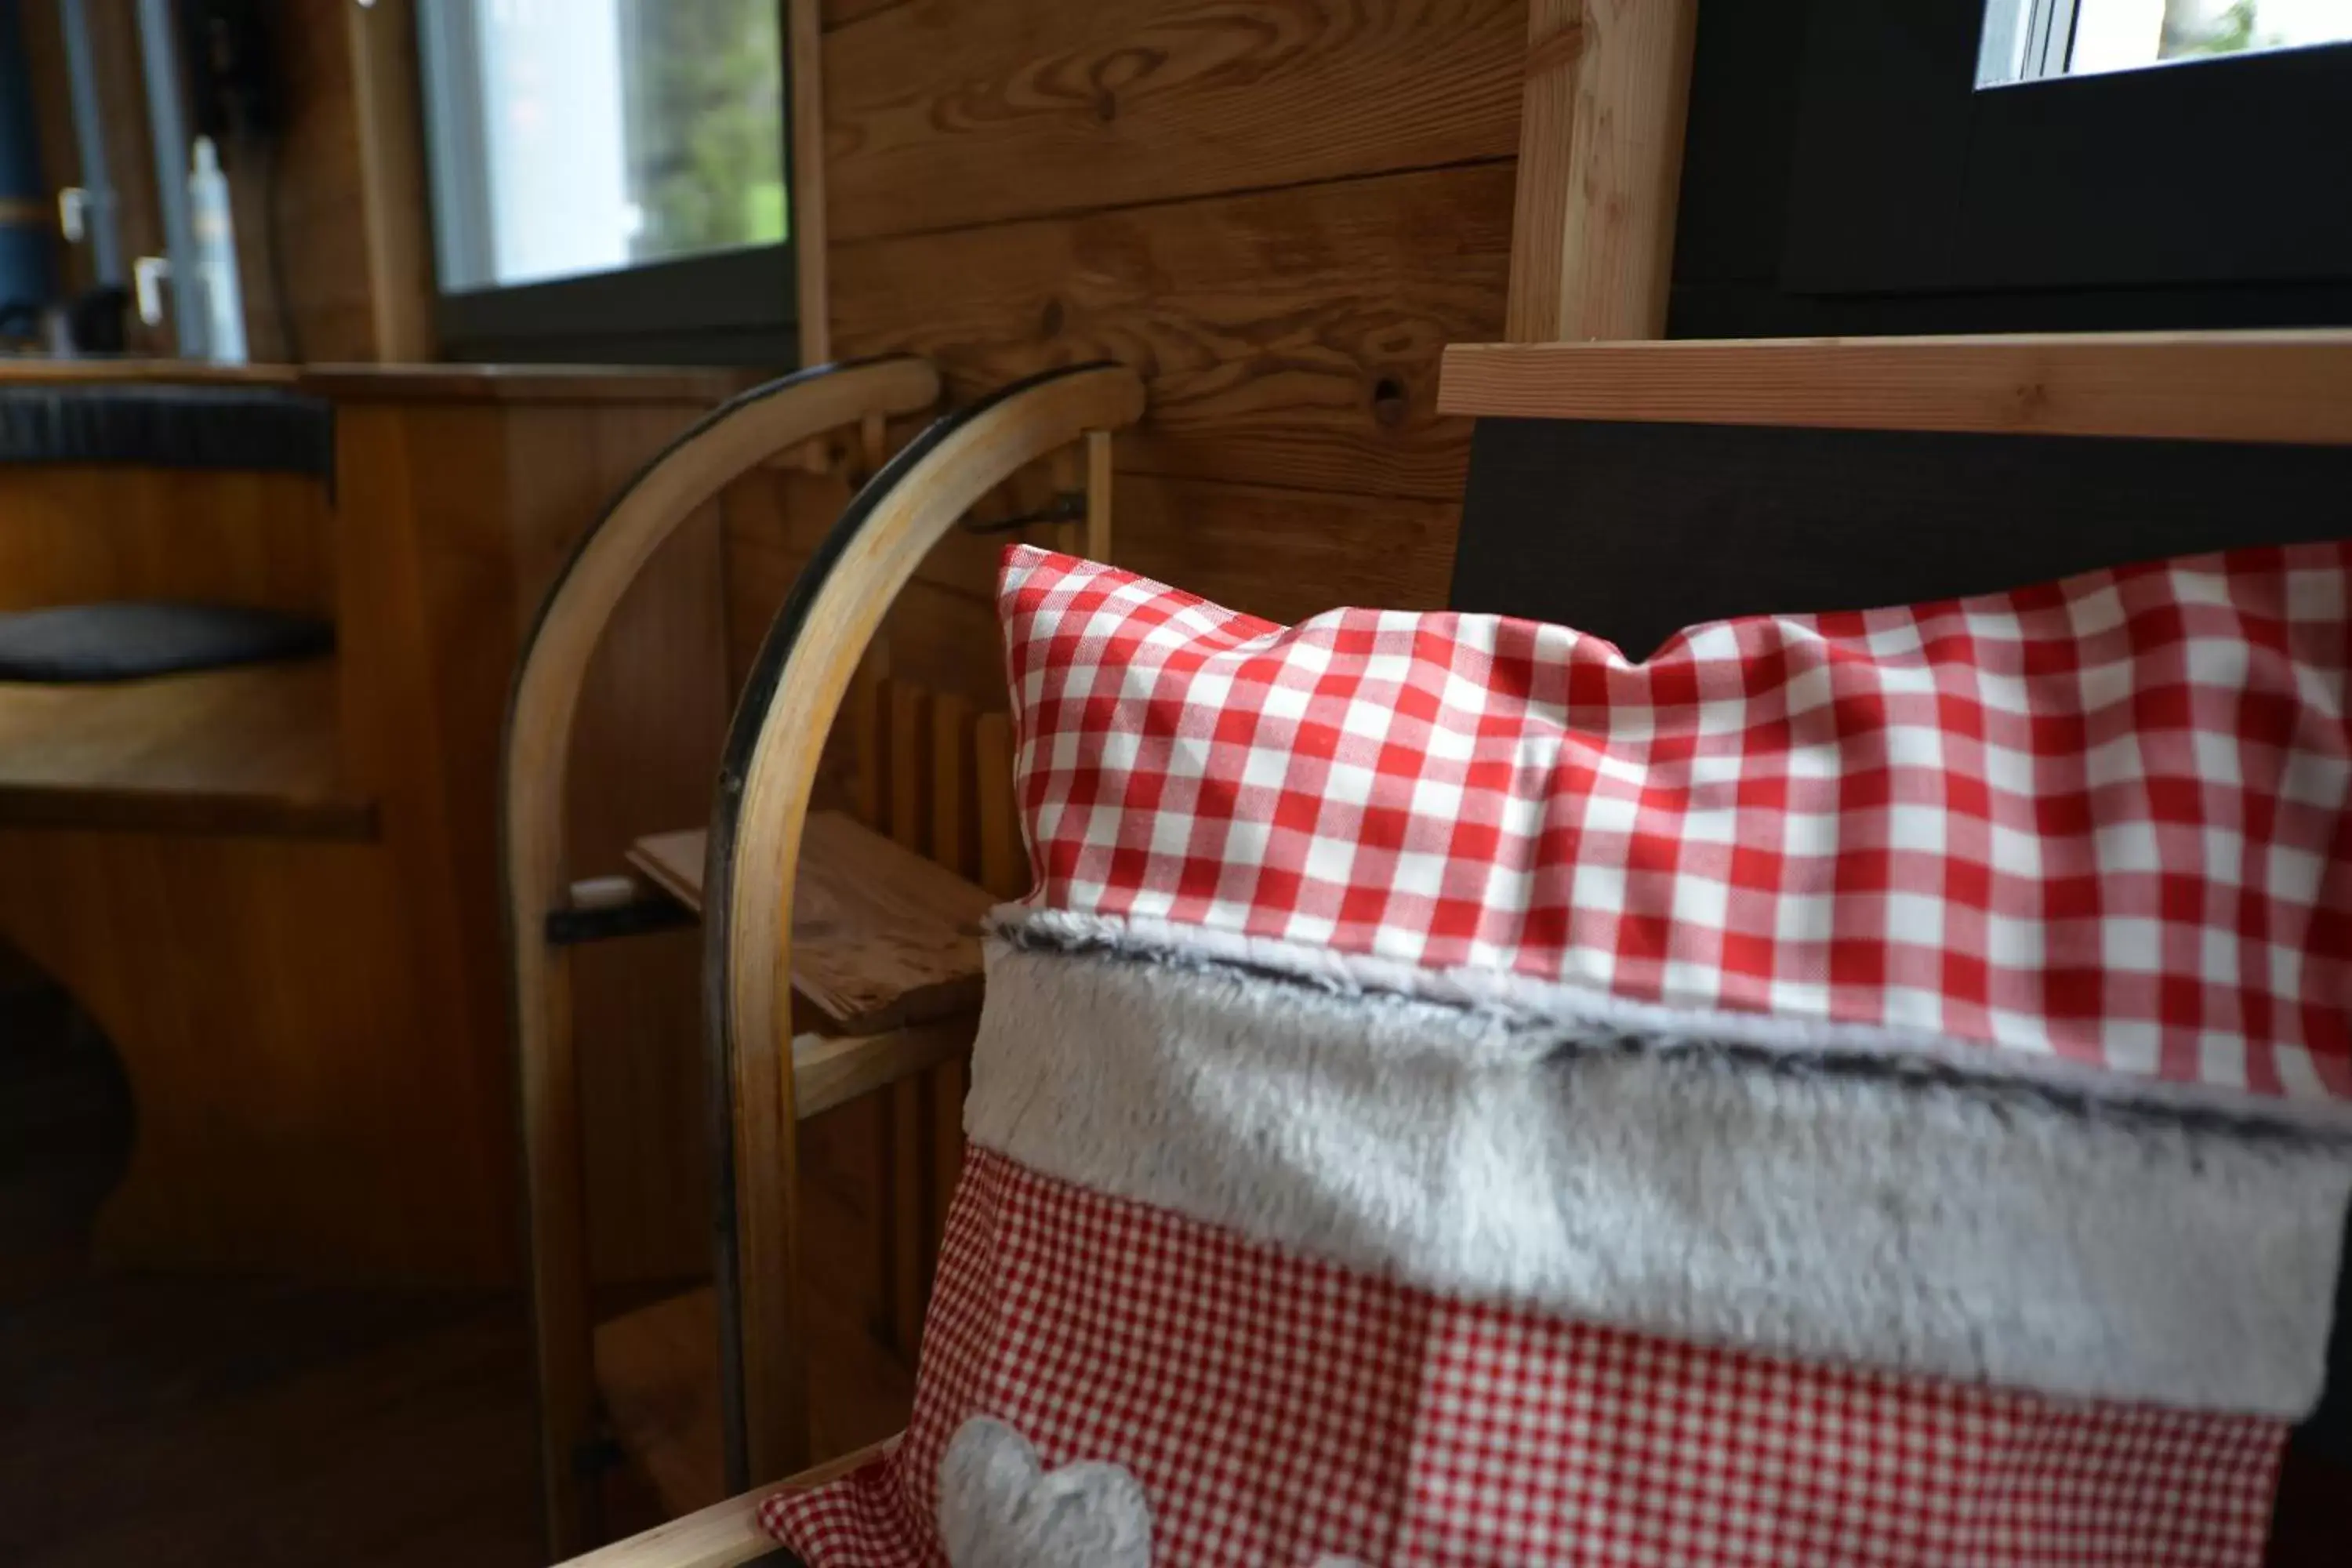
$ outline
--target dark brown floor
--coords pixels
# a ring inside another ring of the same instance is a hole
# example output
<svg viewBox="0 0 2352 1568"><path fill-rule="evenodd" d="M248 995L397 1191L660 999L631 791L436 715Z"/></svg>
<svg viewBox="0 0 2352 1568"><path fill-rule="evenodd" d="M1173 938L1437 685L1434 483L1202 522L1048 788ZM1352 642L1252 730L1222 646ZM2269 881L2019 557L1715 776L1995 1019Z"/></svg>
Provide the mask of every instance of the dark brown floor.
<svg viewBox="0 0 2352 1568"><path fill-rule="evenodd" d="M129 1100L110 1057L61 1002L0 957L0 1563L11 1568L254 1568L333 1563L357 1568L517 1568L540 1562L526 1323L516 1300L334 1289L252 1280L96 1275L86 1261L89 1217L120 1172L131 1131Z"/></svg>
<svg viewBox="0 0 2352 1568"><path fill-rule="evenodd" d="M129 1150L132 1110L110 1054L58 997L0 952L0 1568L526 1568L540 1562L526 1321L518 1300L332 1289L255 1280L98 1275L87 1264L89 1224ZM2352 1470L2305 1447L2290 1458L2271 1563L2279 1568L2352 1563ZM624 1471L604 1487L615 1533L653 1523L649 1489Z"/></svg>

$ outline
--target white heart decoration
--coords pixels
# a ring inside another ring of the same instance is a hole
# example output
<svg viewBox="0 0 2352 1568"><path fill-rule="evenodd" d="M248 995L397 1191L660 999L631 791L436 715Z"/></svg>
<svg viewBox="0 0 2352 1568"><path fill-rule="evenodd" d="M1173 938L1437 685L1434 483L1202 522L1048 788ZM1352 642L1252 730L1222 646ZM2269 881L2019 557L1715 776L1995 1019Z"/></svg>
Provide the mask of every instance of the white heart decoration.
<svg viewBox="0 0 2352 1568"><path fill-rule="evenodd" d="M1151 1552L1150 1509L1140 1485L1130 1472L1112 1462L1075 1462L1045 1474L1029 1443L1008 1424L985 1415L972 1417L959 1429L941 1459L939 1527L952 1568L1150 1568Z"/></svg>

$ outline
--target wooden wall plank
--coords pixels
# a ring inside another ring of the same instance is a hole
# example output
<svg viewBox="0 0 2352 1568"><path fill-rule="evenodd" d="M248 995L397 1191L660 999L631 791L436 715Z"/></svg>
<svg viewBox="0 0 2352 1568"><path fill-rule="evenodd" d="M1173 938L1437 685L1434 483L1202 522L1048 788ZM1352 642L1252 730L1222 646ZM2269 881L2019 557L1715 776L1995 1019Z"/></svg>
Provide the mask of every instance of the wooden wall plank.
<svg viewBox="0 0 2352 1568"><path fill-rule="evenodd" d="M1242 7L1225 0L1094 0L1090 5L905 5L826 39L828 215L836 242L1511 156L1516 145L1527 0L1278 0Z"/></svg>
<svg viewBox="0 0 2352 1568"><path fill-rule="evenodd" d="M849 356L905 348L937 359L958 399L1052 365L1110 357L1143 372L1151 399L1144 424L1121 444L1123 469L1310 489L1449 499L1460 493L1469 427L1433 410L1438 354L1445 342L1487 341L1502 327L1513 171L1505 162L920 237L835 245L834 318L836 352Z"/></svg>
<svg viewBox="0 0 2352 1568"><path fill-rule="evenodd" d="M730 689L739 688L749 674L767 629L805 554L838 517L853 492L837 472L816 475L796 468L766 468L747 476L722 493L728 584L725 621Z"/></svg>
<svg viewBox="0 0 2352 1568"><path fill-rule="evenodd" d="M1223 605L1287 625L1339 605L1436 610L1446 603L1459 516L1458 505L1374 497L1311 495L1196 480L1136 476L1119 480L1116 563L1202 595Z"/></svg>
<svg viewBox="0 0 2352 1568"><path fill-rule="evenodd" d="M392 362L423 362L436 356L436 287L419 70L415 43L417 23L413 0L375 0L346 7L355 152L361 189L374 357Z"/></svg>
<svg viewBox="0 0 2352 1568"><path fill-rule="evenodd" d="M1508 331L1511 342L1653 338L1664 335L1697 0L1530 0Z"/></svg>
<svg viewBox="0 0 2352 1568"><path fill-rule="evenodd" d="M25 465L0 471L0 611L113 599L194 598L323 616L333 614L332 523L324 488L305 475L255 473L191 473L146 468Z"/></svg>
<svg viewBox="0 0 2352 1568"><path fill-rule="evenodd" d="M824 58L825 52L821 28L820 0L786 0L784 18L790 127L790 237L793 249L800 360L803 368L831 362L829 258L831 228L827 163L824 148L825 104Z"/></svg>
<svg viewBox="0 0 2352 1568"><path fill-rule="evenodd" d="M974 763L981 842L980 879L982 886L1001 899L1016 899L1027 893L1030 884L1029 868L1013 787L1014 741L1009 715L1000 712L982 715L974 727Z"/></svg>
<svg viewBox="0 0 2352 1568"><path fill-rule="evenodd" d="M910 0L820 0L819 13L824 28L830 31L910 3Z"/></svg>
<svg viewBox="0 0 2352 1568"><path fill-rule="evenodd" d="M59 9L51 4L16 6L44 190L53 194L83 183L75 132ZM94 282L94 262L90 244L68 245L52 224L45 237L51 244L60 286L68 296L87 290Z"/></svg>
<svg viewBox="0 0 2352 1568"><path fill-rule="evenodd" d="M490 1285L512 1278L512 1156L504 1110L465 1091L477 1039L446 1025L425 991L397 914L399 871L382 845L38 831L0 833L0 928L89 1011L137 1085L139 1127L130 1171L100 1215L100 1255L124 1267L270 1271L321 1278L403 1278Z"/></svg>
<svg viewBox="0 0 2352 1568"><path fill-rule="evenodd" d="M688 404L425 402L346 400L339 410L341 542L362 554L345 562L345 712L367 717L351 728L352 761L361 781L383 792L386 833L406 878L418 990L476 1036L478 1097L509 1116L512 1080L496 839L499 738L520 638L567 547L633 472L695 415ZM666 939L588 951L574 969L593 1264L605 1278L671 1278L703 1267L707 1244L695 944ZM684 531L617 609L583 693L568 804L578 871L614 870L630 837L697 821L705 814L725 710L723 625L718 612L719 540L716 513Z"/></svg>
<svg viewBox="0 0 2352 1568"><path fill-rule="evenodd" d="M1125 472L1117 478L1116 563L1197 592L1226 605L1287 624L1342 605L1431 609L1445 604L1460 514L1456 503L1307 492ZM950 538L924 562L889 619L892 653L902 673L937 691L955 694L982 712L1004 707L1001 644L992 602L996 566L1009 535L964 535ZM730 601L742 616L779 604L818 535L799 522L750 548L735 542L730 561ZM1031 542L1054 546L1046 529L1037 529Z"/></svg>
<svg viewBox="0 0 2352 1568"><path fill-rule="evenodd" d="M352 57L346 22L336 6L286 6L275 35L286 119L273 153L233 148L227 156L232 186L247 197L237 212L248 336L256 356L320 362L375 360L380 356ZM278 280L292 321L283 321L278 309ZM268 251L279 246L278 278L269 271Z"/></svg>

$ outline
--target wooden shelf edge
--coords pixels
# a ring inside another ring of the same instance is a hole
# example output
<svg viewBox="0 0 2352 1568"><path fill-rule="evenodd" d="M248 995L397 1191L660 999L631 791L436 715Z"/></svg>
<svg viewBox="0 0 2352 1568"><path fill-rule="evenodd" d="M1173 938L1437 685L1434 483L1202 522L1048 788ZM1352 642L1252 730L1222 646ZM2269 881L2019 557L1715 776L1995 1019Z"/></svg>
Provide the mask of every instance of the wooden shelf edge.
<svg viewBox="0 0 2352 1568"><path fill-rule="evenodd" d="M375 802L358 797L291 802L261 796L113 789L90 790L61 785L0 785L0 828L17 828L162 834L181 837L270 837L337 842L373 842L380 837L380 813Z"/></svg>
<svg viewBox="0 0 2352 1568"><path fill-rule="evenodd" d="M633 842L625 855L626 863L652 885L699 917L702 911L702 889L707 834L703 829L688 829L646 836Z"/></svg>
<svg viewBox="0 0 2352 1568"><path fill-rule="evenodd" d="M838 1035L870 1036L975 1013L980 1005L984 978L976 927L996 901L987 891L838 812L813 815L804 837L794 904L793 965L794 992L817 1008ZM700 914L707 835L700 829L649 835L630 846L626 862L646 881Z"/></svg>
<svg viewBox="0 0 2352 1568"><path fill-rule="evenodd" d="M0 826L355 840L376 837L378 805L351 786L341 763L338 664L324 658L82 684L0 681Z"/></svg>
<svg viewBox="0 0 2352 1568"><path fill-rule="evenodd" d="M1444 350L1438 407L1446 416L2089 436L2304 444L2352 444L2352 329L2307 331L1456 344Z"/></svg>

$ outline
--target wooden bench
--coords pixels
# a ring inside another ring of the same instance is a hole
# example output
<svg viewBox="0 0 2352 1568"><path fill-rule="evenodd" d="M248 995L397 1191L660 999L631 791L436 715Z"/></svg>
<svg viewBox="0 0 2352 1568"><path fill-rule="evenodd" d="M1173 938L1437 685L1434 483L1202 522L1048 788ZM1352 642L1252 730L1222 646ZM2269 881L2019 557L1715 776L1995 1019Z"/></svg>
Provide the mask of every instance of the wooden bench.
<svg viewBox="0 0 2352 1568"><path fill-rule="evenodd" d="M346 783L340 752L336 672L331 660L315 659L119 682L65 685L0 682L0 826L369 839L376 831L375 804Z"/></svg>
<svg viewBox="0 0 2352 1568"><path fill-rule="evenodd" d="M521 374L454 365L226 369L189 364L9 363L0 387L42 396L181 385L310 398L331 429L294 471L219 468L216 448L189 454L205 466L160 468L74 447L76 459L0 462L0 612L110 600L198 599L331 621L336 649L315 661L75 689L0 686L0 932L92 1017L129 1073L140 1122L129 1172L100 1213L95 1250L112 1266L259 1271L361 1281L499 1288L519 1277L516 1133L497 866L498 748L507 691L530 607L584 524L650 455L742 384L736 372L541 368ZM637 830L701 814L727 706L726 648L718 621L720 527L732 493L684 530L614 620L580 705L588 752L625 737L626 764L583 767L572 800L603 853L605 820L639 809ZM599 1095L692 1072L650 1058L691 1031L692 957L649 942L595 978L586 1027ZM663 1124L644 1135L685 1178L656 1173L597 1238L607 1275L625 1280L678 1278L678 1254L702 1255L693 1141Z"/></svg>

